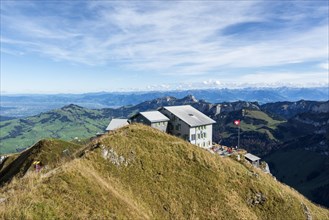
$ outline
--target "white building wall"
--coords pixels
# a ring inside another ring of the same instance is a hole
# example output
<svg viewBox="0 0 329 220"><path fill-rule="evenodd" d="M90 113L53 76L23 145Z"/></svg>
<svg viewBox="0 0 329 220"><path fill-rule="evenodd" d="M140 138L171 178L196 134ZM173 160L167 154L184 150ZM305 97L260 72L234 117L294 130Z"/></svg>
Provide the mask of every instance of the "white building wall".
<svg viewBox="0 0 329 220"><path fill-rule="evenodd" d="M191 127L186 123L175 116L170 112L165 109L163 109L160 111L170 119L170 121L168 125L168 133L179 137L187 141L200 147L207 148L211 148L212 146L212 124L208 125L195 127ZM180 125L180 129L178 131L176 128L177 125ZM195 139L193 141L192 139L192 135L195 135ZM205 138L204 135L200 135L204 133L206 133L206 137Z"/></svg>
<svg viewBox="0 0 329 220"><path fill-rule="evenodd" d="M190 137L191 143L203 148L211 148L212 146L212 125L205 125L207 126L202 126L194 127L190 128ZM193 137L195 134L195 140L194 137Z"/></svg>

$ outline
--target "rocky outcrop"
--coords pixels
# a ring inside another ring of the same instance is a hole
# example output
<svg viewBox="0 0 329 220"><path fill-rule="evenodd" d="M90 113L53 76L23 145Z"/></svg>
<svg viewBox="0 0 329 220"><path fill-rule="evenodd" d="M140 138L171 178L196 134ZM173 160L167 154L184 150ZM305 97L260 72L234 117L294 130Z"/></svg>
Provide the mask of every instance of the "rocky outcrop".
<svg viewBox="0 0 329 220"><path fill-rule="evenodd" d="M263 193L259 192L258 192L251 195L250 195L247 201L247 204L253 206L258 205L262 205L266 202L267 198L266 197Z"/></svg>
<svg viewBox="0 0 329 220"><path fill-rule="evenodd" d="M324 113L329 112L329 101L325 102L311 101L299 100L301 101L293 102L284 102L268 103L261 106L261 110L265 111L265 112L277 115L282 117L286 119L292 118L298 114L309 112L320 113Z"/></svg>
<svg viewBox="0 0 329 220"><path fill-rule="evenodd" d="M126 168L133 159L134 153L135 152L131 152L131 156L130 158L126 158L122 155L120 155L112 148L108 148L102 145L101 147L102 149L102 156L103 158L108 160L113 164L119 167L120 166L126 166Z"/></svg>
<svg viewBox="0 0 329 220"><path fill-rule="evenodd" d="M306 220L312 220L312 216L310 211L308 207L303 203L301 204L303 208L305 214Z"/></svg>
<svg viewBox="0 0 329 220"><path fill-rule="evenodd" d="M5 156L0 156L0 167L4 161L7 157Z"/></svg>

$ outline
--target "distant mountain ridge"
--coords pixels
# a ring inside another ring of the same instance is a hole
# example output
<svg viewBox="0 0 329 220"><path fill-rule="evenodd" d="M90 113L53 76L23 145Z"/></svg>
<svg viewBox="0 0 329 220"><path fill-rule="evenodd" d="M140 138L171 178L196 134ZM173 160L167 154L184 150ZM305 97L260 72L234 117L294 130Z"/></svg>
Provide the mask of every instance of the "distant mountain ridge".
<svg viewBox="0 0 329 220"><path fill-rule="evenodd" d="M293 102L289 102L287 101L283 102L267 103L262 105L261 109L266 112L281 116L286 119L292 118L294 116L300 113L310 112L321 113L329 113L329 103L324 101L322 102L317 101L313 101L299 100L301 101Z"/></svg>
<svg viewBox="0 0 329 220"><path fill-rule="evenodd" d="M306 100L323 101L328 100L329 91L329 87L309 88L298 88L281 87L277 88L252 88L230 89L226 88L220 89L206 89L162 91L128 92L103 92L97 93L75 94L40 95L1 95L0 110L0 116L21 117L30 116L64 106L73 103L88 108L116 108L122 106L136 105L145 101L168 96L171 97L182 98L188 95L193 95L199 99L205 100L211 103L234 102L239 100L246 101L257 101L262 104L272 102Z"/></svg>

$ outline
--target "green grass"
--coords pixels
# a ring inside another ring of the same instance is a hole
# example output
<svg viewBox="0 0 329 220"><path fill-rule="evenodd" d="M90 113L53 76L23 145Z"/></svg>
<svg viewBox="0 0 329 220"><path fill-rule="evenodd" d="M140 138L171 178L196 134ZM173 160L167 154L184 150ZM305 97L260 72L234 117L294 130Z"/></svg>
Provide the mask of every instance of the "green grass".
<svg viewBox="0 0 329 220"><path fill-rule="evenodd" d="M267 114L265 112L254 110L246 110L245 113L245 117L248 117L263 120L267 122L267 126L270 128L274 129L280 124L286 121L282 121L276 120L272 118Z"/></svg>
<svg viewBox="0 0 329 220"><path fill-rule="evenodd" d="M241 119L241 123L240 125L241 131L249 131L263 133L267 134L268 138L272 140L277 141L272 132L272 130L276 130L277 126L285 122L286 121L282 121L276 120L272 118L264 112L256 110L245 110L245 117ZM231 123L226 126L237 128L236 127L236 126ZM223 138L228 138L226 137L230 134L224 134Z"/></svg>
<svg viewBox="0 0 329 220"><path fill-rule="evenodd" d="M97 132L104 132L104 131L110 120L111 119L106 117L98 110L92 110L80 108L74 108L70 109L60 109L38 115L37 116L29 117L24 121L18 119L0 122L0 154L12 153L19 149L28 147L40 140L46 138L59 138L65 140L72 140L76 137L83 139L89 138L95 136ZM15 132L19 133L16 137Z"/></svg>
<svg viewBox="0 0 329 220"><path fill-rule="evenodd" d="M90 143L84 156L65 163L49 174L33 175L33 173L21 179L16 179L8 185L0 190L0 197L10 198L6 202L0 204L0 218L7 219L24 218L29 219L167 219L306 219L301 203L305 204L310 209L313 219L329 219L329 211L314 205L291 188L275 181L272 177L263 173L244 162L240 163L228 158L222 158L177 138L158 131L149 127L135 124L121 129L109 135L104 136ZM267 198L263 204L252 205L247 202L257 193L261 193ZM105 159L102 155L105 150L111 150L116 153ZM127 164L123 163L115 164L118 158L124 158ZM257 173L258 177L252 174Z"/></svg>
<svg viewBox="0 0 329 220"><path fill-rule="evenodd" d="M80 145L60 140L49 139L47 140L42 140L37 143L30 148L26 150L19 154L13 154L8 157L2 167L0 171L0 186L8 182L14 177L19 177L24 176L26 172L33 170L33 161L40 161L44 172L45 171L54 168L61 163L65 161L69 160L73 158L75 153L83 147Z"/></svg>

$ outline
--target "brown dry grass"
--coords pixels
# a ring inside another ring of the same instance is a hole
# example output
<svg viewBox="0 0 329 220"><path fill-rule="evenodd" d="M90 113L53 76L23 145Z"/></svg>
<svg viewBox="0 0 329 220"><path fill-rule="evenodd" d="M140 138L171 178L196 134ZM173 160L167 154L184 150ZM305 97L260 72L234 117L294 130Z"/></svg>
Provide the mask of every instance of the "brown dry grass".
<svg viewBox="0 0 329 220"><path fill-rule="evenodd" d="M310 209L313 219L325 220L329 218L329 211L313 204L293 189L276 181L270 176L246 164L237 162L229 158L222 158L176 138L162 133L148 127L139 125L132 125L119 130L111 135L105 136L92 143L96 148L89 146L90 151L81 158L66 162L54 171L40 176L32 173L25 178L17 179L0 190L0 197L9 198L6 202L0 204L0 218L5 219L173 219L301 219L306 219L302 203ZM103 149L111 149L129 161L128 166L114 164L101 156ZM247 200L256 193L262 193L267 197L263 205L249 205ZM252 173L258 173L257 177Z"/></svg>

